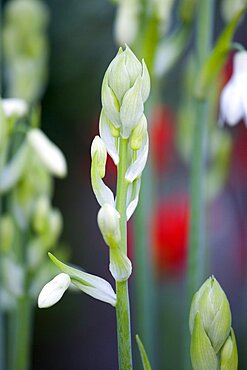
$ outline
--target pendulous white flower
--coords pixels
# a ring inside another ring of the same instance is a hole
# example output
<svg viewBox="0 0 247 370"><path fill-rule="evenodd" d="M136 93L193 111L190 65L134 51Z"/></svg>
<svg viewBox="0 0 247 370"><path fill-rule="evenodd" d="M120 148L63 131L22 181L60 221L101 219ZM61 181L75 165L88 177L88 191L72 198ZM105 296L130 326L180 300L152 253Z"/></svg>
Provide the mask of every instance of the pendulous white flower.
<svg viewBox="0 0 247 370"><path fill-rule="evenodd" d="M247 126L247 88L246 90L247 82L247 51L240 51L235 54L234 58L233 73L231 78L222 91L220 99L220 123L222 124L225 122L232 126L236 125L243 118Z"/></svg>
<svg viewBox="0 0 247 370"><path fill-rule="evenodd" d="M58 177L62 177L66 176L67 172L67 166L65 158L61 150L53 143L49 139L40 129L35 128L28 131L27 138L28 142L46 168L50 172L54 175Z"/></svg>
<svg viewBox="0 0 247 370"><path fill-rule="evenodd" d="M22 99L12 98L8 98L10 99L3 99L2 101L2 105L4 113L7 118L20 118L26 115L28 111L28 106L26 102Z"/></svg>
<svg viewBox="0 0 247 370"><path fill-rule="evenodd" d="M62 297L64 293L68 288L70 284L71 280L69 275L64 273L61 273L58 275L44 286L39 295L38 300L38 307L41 308L47 308L57 303Z"/></svg>
<svg viewBox="0 0 247 370"><path fill-rule="evenodd" d="M117 244L120 240L121 238L119 221L120 217L119 213L112 205L105 203L99 210L97 219L100 230L107 245L110 246Z"/></svg>

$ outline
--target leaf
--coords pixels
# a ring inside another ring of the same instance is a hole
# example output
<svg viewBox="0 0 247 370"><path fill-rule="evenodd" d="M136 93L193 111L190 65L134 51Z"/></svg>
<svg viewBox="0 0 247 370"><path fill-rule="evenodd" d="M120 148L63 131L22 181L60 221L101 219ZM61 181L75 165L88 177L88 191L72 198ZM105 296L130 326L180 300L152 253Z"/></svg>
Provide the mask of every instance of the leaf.
<svg viewBox="0 0 247 370"><path fill-rule="evenodd" d="M143 344L140 339L138 335L136 335L136 339L138 346L142 361L143 369L146 370L151 370L151 366L147 355L144 347Z"/></svg>
<svg viewBox="0 0 247 370"><path fill-rule="evenodd" d="M233 36L242 16L246 10L246 8L242 8L233 18L226 27L217 40L216 45L209 57L203 66L198 79L195 90L196 97L200 99L204 99L209 92L209 88L211 84L222 67L227 57L232 45L231 46Z"/></svg>

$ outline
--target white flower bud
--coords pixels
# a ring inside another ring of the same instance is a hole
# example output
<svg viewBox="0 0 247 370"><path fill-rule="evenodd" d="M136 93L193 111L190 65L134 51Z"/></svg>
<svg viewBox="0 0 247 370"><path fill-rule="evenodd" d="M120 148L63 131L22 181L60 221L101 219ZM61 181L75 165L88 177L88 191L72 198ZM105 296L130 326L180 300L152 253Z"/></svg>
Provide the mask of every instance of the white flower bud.
<svg viewBox="0 0 247 370"><path fill-rule="evenodd" d="M144 110L144 107L142 95L142 90L141 79L142 78L138 77L135 82L134 86L128 90L124 96L122 104L120 110L120 115L122 126L121 134L123 138L127 138L130 136L131 132L135 127L143 114Z"/></svg>
<svg viewBox="0 0 247 370"><path fill-rule="evenodd" d="M93 163L93 165L97 168L97 172L98 170L101 178L103 178L105 175L105 169L107 157L107 152L105 144L103 140L97 135L94 139L91 146L91 156Z"/></svg>
<svg viewBox="0 0 247 370"><path fill-rule="evenodd" d="M132 150L139 150L143 141L145 133L146 133L147 129L147 120L144 114L142 116L138 124L134 129L132 132L130 139L130 146Z"/></svg>
<svg viewBox="0 0 247 370"><path fill-rule="evenodd" d="M150 91L150 79L147 68L144 61L141 63L127 45L124 51L120 48L118 53L109 66L105 75L102 86L102 102L104 113L114 126L121 129L121 134L123 138L128 138L142 116L144 111L144 103L147 99Z"/></svg>
<svg viewBox="0 0 247 370"><path fill-rule="evenodd" d="M57 303L62 297L64 293L68 288L70 284L71 280L69 275L64 273L61 273L58 275L48 283L44 286L39 295L38 300L38 304L39 308L46 308L51 306Z"/></svg>
<svg viewBox="0 0 247 370"><path fill-rule="evenodd" d="M120 240L121 238L119 221L120 217L120 215L116 209L111 205L106 203L101 208L98 213L98 217L97 218L99 227L105 241L107 245L111 247L116 245Z"/></svg>
<svg viewBox="0 0 247 370"><path fill-rule="evenodd" d="M55 176L62 177L66 176L67 172L67 166L66 161L63 154L59 148L55 144L51 142L45 134L39 129L35 128L30 130L27 136L28 141L30 145L46 168Z"/></svg>
<svg viewBox="0 0 247 370"><path fill-rule="evenodd" d="M92 142L91 151L92 162L91 167L91 181L94 192L98 202L101 206L105 203L110 203L108 204L114 205L114 197L113 193L109 187L104 183L102 179L105 175L105 169L107 156L107 152L105 144L103 140L97 135Z"/></svg>
<svg viewBox="0 0 247 370"><path fill-rule="evenodd" d="M27 102L21 99L11 98L9 99L3 99L2 102L3 109L4 113L7 118L20 118L26 115L28 111L28 107Z"/></svg>

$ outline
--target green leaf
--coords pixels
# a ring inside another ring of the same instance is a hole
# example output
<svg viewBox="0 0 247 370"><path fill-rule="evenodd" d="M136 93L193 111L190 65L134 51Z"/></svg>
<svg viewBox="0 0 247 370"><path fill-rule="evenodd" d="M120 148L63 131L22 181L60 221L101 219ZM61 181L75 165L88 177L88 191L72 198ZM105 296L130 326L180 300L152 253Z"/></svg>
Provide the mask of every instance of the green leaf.
<svg viewBox="0 0 247 370"><path fill-rule="evenodd" d="M246 10L246 8L243 8L236 14L226 27L217 40L216 45L211 54L203 66L199 76L195 91L196 97L200 99L204 99L209 92L209 88L211 84L219 72L227 58L228 54L231 49L232 45L232 39L235 31L239 23L242 16Z"/></svg>
<svg viewBox="0 0 247 370"><path fill-rule="evenodd" d="M143 369L146 370L151 370L151 366L149 360L142 342L141 341L138 335L136 335L136 339L138 346L142 361Z"/></svg>

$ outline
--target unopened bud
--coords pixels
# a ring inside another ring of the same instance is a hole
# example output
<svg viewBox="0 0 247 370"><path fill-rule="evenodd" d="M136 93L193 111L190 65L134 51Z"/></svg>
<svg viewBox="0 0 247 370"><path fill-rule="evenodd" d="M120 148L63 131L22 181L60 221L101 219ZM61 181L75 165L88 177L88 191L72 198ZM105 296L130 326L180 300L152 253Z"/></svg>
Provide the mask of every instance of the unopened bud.
<svg viewBox="0 0 247 370"><path fill-rule="evenodd" d="M143 141L145 133L146 133L147 129L147 121L145 115L143 114L137 126L136 126L132 132L130 139L130 146L132 150L139 150Z"/></svg>
<svg viewBox="0 0 247 370"><path fill-rule="evenodd" d="M99 136L95 136L91 146L91 156L93 164L97 169L97 170L99 173L101 178L103 178L105 175L105 169L107 157L107 152L106 147L104 142Z"/></svg>
<svg viewBox="0 0 247 370"><path fill-rule="evenodd" d="M118 53L111 63L106 72L102 86L102 103L104 111L108 119L112 122L115 127L121 127L121 134L123 138L128 138L140 119L144 111L144 104L148 97L150 90L150 79L147 68L144 61L140 62L127 45L124 51L120 48Z"/></svg>
<svg viewBox="0 0 247 370"><path fill-rule="evenodd" d="M229 303L225 294L218 282L214 277L210 277L202 286L194 296L191 307L190 316L190 332L193 333L195 316L199 312L202 322L202 324L209 338L215 353L218 353L228 336L230 332L231 324L231 313Z"/></svg>
<svg viewBox="0 0 247 370"><path fill-rule="evenodd" d="M64 273L61 273L58 275L52 280L44 286L39 295L38 300L38 304L39 308L46 308L51 306L57 303L62 297L64 293L68 288L70 284L71 280L70 281L70 276Z"/></svg>
<svg viewBox="0 0 247 370"><path fill-rule="evenodd" d="M101 208L98 213L98 223L100 230L107 245L111 247L114 246L119 242L121 238L120 229L119 223L120 215L116 209L112 206L109 204L104 204Z"/></svg>

